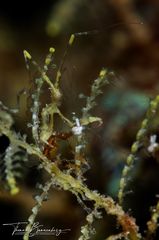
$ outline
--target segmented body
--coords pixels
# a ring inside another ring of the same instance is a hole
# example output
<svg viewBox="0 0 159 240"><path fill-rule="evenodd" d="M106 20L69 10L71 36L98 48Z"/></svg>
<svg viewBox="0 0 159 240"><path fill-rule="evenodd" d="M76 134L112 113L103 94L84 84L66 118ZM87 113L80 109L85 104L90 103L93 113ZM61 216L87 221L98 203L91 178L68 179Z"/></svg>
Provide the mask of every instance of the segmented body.
<svg viewBox="0 0 159 240"><path fill-rule="evenodd" d="M59 133L55 133L51 135L47 141L49 143L45 144L44 148L43 153L46 157L52 161L54 160L57 154L59 147L59 141L62 140L66 140L72 136L72 132L63 132Z"/></svg>

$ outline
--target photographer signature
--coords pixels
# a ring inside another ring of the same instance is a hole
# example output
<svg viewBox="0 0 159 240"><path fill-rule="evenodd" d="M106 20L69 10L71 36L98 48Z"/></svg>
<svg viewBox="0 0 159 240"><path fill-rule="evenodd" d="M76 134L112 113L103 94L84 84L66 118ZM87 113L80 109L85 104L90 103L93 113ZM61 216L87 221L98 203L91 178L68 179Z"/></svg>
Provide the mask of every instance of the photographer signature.
<svg viewBox="0 0 159 240"><path fill-rule="evenodd" d="M35 222L32 227L30 232L29 233L29 237L32 237L36 235L50 235L59 236L61 234L68 233L66 232L71 231L71 229L59 229L54 227L50 228L46 228L42 227L45 226L39 223L40 222ZM13 226L12 236L15 235L24 235L25 231L26 231L25 229L25 225L29 224L27 223L29 222L17 222L13 223L4 223L3 226Z"/></svg>

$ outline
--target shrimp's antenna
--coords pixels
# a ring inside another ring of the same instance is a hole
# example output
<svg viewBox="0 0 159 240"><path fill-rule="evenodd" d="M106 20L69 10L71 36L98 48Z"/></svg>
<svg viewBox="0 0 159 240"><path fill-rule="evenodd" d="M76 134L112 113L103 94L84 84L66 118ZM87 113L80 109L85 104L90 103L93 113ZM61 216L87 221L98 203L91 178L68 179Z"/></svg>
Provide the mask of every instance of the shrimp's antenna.
<svg viewBox="0 0 159 240"><path fill-rule="evenodd" d="M66 58L68 54L68 52L71 46L73 45L75 38L81 36L96 35L105 31L109 29L111 29L119 26L126 25L126 23L124 22L117 22L119 23L115 23L101 29L97 29L81 32L77 32L73 34L72 33L67 44L66 50L65 50L59 66L56 74L55 85L56 88L58 88L59 84L62 74L61 71L62 73L63 66L65 62ZM131 22L127 24L138 25L143 25L144 23L140 21L138 22Z"/></svg>
<svg viewBox="0 0 159 240"><path fill-rule="evenodd" d="M115 23L108 26L104 27L100 29L96 29L88 31L83 32L79 32L73 34L76 36L82 36L91 35L95 35L103 32L107 30L122 26L125 26L126 24L125 22L117 22L119 23ZM130 22L127 24L131 25L143 25L144 23L140 21L141 22Z"/></svg>

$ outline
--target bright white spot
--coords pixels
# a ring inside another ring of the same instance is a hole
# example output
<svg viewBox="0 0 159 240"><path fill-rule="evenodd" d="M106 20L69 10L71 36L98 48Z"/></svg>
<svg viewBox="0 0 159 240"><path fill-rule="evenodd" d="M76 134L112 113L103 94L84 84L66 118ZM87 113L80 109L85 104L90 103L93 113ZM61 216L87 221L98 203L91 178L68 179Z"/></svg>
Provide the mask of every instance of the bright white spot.
<svg viewBox="0 0 159 240"><path fill-rule="evenodd" d="M83 127L82 126L78 127L76 126L72 128L72 131L74 135L81 135L83 130Z"/></svg>
<svg viewBox="0 0 159 240"><path fill-rule="evenodd" d="M33 120L36 120L37 118L36 114L33 114L32 117Z"/></svg>
<svg viewBox="0 0 159 240"><path fill-rule="evenodd" d="M148 149L149 152L153 152L155 149L155 147L156 149L159 145L156 141L157 140L157 136L156 135L152 135L151 137L150 135L150 144L147 149Z"/></svg>
<svg viewBox="0 0 159 240"><path fill-rule="evenodd" d="M76 126L79 127L80 127L80 122L78 118L76 118L75 122L76 120Z"/></svg>
<svg viewBox="0 0 159 240"><path fill-rule="evenodd" d="M80 122L78 118L75 119L76 123L76 126L72 128L72 131L74 135L81 135L83 130L83 126L80 125Z"/></svg>

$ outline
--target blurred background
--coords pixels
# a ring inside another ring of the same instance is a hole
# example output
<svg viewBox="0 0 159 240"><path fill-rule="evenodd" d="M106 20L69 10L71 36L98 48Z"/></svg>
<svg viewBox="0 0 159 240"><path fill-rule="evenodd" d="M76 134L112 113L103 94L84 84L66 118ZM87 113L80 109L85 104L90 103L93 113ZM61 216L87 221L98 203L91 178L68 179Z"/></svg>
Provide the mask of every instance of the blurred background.
<svg viewBox="0 0 159 240"><path fill-rule="evenodd" d="M73 45L69 50L62 75L62 87L64 103L62 107L65 114L69 115L72 111L80 114L82 103L77 94L83 93L88 96L93 80L97 78L99 71L104 67L113 72L110 83L103 91L103 96L98 99L98 105L94 113L103 118L103 125L89 130L89 156L91 169L85 175L88 179L87 183L89 187L117 199L117 195L121 173L125 161L150 101L159 91L159 4L157 0L105 0L101 1L95 0L49 0L47 1L27 1L1 2L0 9L0 100L10 107L16 107L16 95L21 89L29 88L32 80L27 72L23 55L23 49L28 50L36 61L42 66L45 57L50 47L56 47L55 64L59 64L66 48L70 34L78 32L88 32L85 36L78 36ZM159 182L158 178L159 166L159 154L153 155L147 152L149 135L155 134L159 138L158 114L156 114L155 124L150 127L145 145L138 154L138 158L128 188L124 203L124 209L135 217L142 234L150 217L150 207L156 204L159 191ZM55 226L55 228L69 228L71 231L58 237L47 236L47 240L52 239L78 239L81 225L84 224L86 214L71 194L58 190L51 192L49 200L44 205L37 220L46 226ZM35 186L41 175L33 163L26 172L25 178L21 183L21 191L17 196L11 197L3 189L0 194L1 223L26 221L34 204L32 197L35 193ZM103 220L98 221L95 225L97 232L92 239L103 239L118 230L114 219L105 215ZM22 133L30 134L26 124L30 121L26 105L26 97L22 96L19 115L16 117L15 128ZM0 234L9 239L22 239L17 236L11 236L11 228L0 225ZM0 152L3 153L8 143L7 139L0 137ZM46 239L46 236L41 236L33 239ZM91 30L97 30L96 34L92 34ZM153 239L158 239L158 235Z"/></svg>

